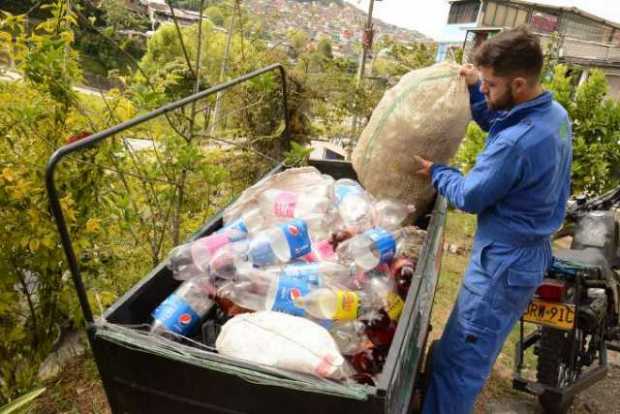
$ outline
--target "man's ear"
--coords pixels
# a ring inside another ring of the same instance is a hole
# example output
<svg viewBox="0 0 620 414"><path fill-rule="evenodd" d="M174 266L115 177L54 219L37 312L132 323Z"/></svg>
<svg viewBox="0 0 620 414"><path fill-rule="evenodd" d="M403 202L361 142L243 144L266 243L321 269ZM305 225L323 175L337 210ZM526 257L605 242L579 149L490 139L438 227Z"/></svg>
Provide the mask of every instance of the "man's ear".
<svg viewBox="0 0 620 414"><path fill-rule="evenodd" d="M528 81L526 78L522 77L517 77L512 80L511 85L512 90L514 94L519 94L523 92L528 86Z"/></svg>

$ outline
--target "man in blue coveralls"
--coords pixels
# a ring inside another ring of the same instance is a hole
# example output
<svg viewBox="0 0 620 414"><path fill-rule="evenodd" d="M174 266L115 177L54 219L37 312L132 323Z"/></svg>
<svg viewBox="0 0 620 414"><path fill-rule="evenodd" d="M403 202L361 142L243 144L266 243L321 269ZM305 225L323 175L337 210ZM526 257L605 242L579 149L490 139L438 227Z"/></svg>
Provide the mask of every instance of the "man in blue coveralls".
<svg viewBox="0 0 620 414"><path fill-rule="evenodd" d="M439 342L433 353L430 383L423 407L423 414L470 413L477 397L487 378L507 336L526 308L551 260L550 236L561 226L570 189L570 174L572 155L572 133L567 113L540 84L543 56L538 38L522 27L502 33L482 44L474 55L475 66L465 64L459 73L468 83L473 118L488 135L487 141L472 170L464 177L457 169L418 158L422 168L418 173L430 176L434 187L458 209L477 214L477 229L469 262L456 303Z"/></svg>

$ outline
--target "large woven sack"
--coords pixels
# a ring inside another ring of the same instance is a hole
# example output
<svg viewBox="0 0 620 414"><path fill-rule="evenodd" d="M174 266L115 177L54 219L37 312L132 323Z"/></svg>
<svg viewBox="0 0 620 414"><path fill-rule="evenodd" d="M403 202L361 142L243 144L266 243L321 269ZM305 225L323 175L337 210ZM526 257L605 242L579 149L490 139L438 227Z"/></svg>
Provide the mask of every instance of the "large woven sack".
<svg viewBox="0 0 620 414"><path fill-rule="evenodd" d="M413 71L403 76L397 85L387 91L374 111L355 148L352 156L353 166L361 182L367 190L377 198L394 198L416 206L415 218L429 211L435 192L429 179L415 174L421 166L415 160L414 155L439 163L447 163L456 153L471 117L468 92L464 80L458 78L458 65L451 63L441 63L429 67Z"/></svg>

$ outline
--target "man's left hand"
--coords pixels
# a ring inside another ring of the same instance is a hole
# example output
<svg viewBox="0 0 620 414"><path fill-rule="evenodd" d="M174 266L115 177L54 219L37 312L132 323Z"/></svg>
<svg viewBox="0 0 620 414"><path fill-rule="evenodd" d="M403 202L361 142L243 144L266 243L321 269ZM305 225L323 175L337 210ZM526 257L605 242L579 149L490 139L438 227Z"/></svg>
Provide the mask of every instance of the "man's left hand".
<svg viewBox="0 0 620 414"><path fill-rule="evenodd" d="M432 176L431 175L431 168L433 164L433 162L427 160L420 157L416 155L417 156L414 156L417 163L420 164L421 168L419 168L416 172L416 174L421 175L428 177Z"/></svg>

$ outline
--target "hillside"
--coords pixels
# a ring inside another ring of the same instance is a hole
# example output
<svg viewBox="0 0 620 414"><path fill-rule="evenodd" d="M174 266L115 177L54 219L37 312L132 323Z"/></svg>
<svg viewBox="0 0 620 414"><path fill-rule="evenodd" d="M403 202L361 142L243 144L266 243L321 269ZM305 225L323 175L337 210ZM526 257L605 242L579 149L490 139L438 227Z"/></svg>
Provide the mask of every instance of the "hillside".
<svg viewBox="0 0 620 414"><path fill-rule="evenodd" d="M242 3L248 11L264 18L269 24L273 37L285 36L290 29L302 30L308 33L311 39L317 40L323 37L330 37L334 46L334 52L338 54L347 55L353 51L353 45L361 40L361 33L366 21L366 13L345 2L325 0L318 1L282 0L247 0ZM375 40L387 35L398 41L405 43L419 41L430 41L420 32L405 29L374 19L375 31Z"/></svg>

